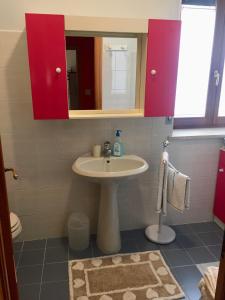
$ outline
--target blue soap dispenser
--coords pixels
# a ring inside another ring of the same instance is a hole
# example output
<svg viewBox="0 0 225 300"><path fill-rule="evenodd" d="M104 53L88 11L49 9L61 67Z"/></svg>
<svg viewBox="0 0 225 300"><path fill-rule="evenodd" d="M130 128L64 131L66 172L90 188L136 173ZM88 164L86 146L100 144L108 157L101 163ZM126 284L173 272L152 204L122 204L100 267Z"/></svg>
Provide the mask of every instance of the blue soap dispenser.
<svg viewBox="0 0 225 300"><path fill-rule="evenodd" d="M115 131L115 141L113 147L113 155L119 157L123 155L124 153L124 148L121 138L121 134L122 130L119 130L119 129Z"/></svg>

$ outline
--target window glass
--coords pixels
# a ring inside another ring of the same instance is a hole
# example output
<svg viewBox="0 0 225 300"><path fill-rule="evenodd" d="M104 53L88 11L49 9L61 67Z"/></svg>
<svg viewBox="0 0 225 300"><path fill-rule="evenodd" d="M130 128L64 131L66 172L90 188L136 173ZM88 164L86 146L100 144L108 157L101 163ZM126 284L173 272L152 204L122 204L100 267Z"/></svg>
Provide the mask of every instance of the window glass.
<svg viewBox="0 0 225 300"><path fill-rule="evenodd" d="M225 71L224 69L224 74L223 76L221 90L220 99L219 110L219 114L218 112L219 117L225 117Z"/></svg>
<svg viewBox="0 0 225 300"><path fill-rule="evenodd" d="M180 47L180 51L178 73L175 112L175 117L183 118L186 117L204 117L206 110L207 94L211 59L216 10L215 7L189 6L182 6L182 26Z"/></svg>

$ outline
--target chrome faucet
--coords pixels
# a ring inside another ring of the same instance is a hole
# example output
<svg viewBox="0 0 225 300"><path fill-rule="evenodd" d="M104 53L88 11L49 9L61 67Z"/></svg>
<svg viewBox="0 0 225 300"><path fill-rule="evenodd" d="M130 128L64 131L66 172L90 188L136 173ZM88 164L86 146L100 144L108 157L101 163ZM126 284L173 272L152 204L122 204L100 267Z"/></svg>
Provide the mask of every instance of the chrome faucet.
<svg viewBox="0 0 225 300"><path fill-rule="evenodd" d="M112 153L111 144L109 141L106 141L104 144L103 153L104 157L110 157Z"/></svg>

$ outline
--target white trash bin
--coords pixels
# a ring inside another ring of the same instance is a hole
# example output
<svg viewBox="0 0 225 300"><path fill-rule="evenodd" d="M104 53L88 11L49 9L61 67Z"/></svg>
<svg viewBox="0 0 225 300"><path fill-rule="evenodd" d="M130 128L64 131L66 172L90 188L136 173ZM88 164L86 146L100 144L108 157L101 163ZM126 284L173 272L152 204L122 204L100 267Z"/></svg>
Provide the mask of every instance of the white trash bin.
<svg viewBox="0 0 225 300"><path fill-rule="evenodd" d="M68 223L68 231L69 245L71 249L78 251L88 248L89 244L90 231L89 228L89 219L85 214L81 213L73 213L69 216Z"/></svg>

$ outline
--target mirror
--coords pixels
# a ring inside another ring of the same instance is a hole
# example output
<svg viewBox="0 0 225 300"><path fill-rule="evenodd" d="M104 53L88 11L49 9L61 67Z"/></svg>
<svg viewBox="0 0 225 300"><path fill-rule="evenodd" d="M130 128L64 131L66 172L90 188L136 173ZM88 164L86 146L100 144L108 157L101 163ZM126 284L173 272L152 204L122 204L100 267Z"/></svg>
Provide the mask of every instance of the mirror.
<svg viewBox="0 0 225 300"><path fill-rule="evenodd" d="M82 36L66 36L67 77L68 82L69 110L125 110L134 109L138 106L137 102L139 93L137 68L138 62L138 37Z"/></svg>

